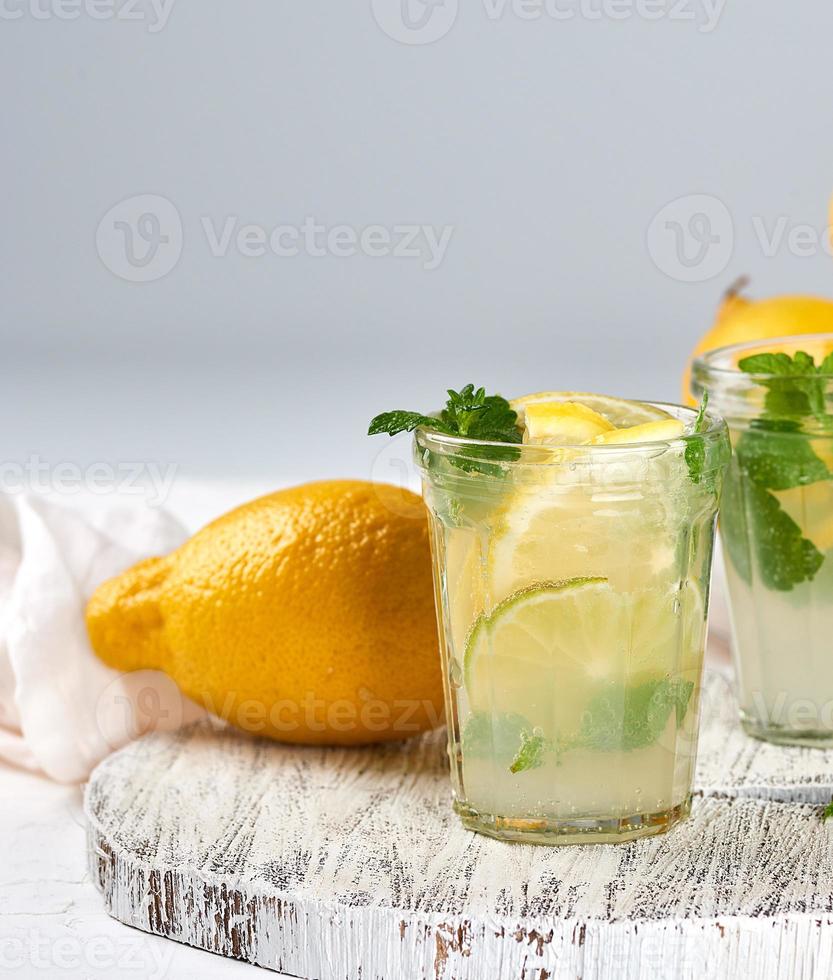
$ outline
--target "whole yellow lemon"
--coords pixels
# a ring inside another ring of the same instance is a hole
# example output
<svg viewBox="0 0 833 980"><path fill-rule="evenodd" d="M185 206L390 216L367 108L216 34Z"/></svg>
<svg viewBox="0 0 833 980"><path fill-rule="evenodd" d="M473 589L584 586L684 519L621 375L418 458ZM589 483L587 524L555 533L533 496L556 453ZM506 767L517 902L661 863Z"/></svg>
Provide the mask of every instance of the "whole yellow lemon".
<svg viewBox="0 0 833 980"><path fill-rule="evenodd" d="M694 404L690 389L690 374L692 361L702 353L735 344L782 337L833 332L833 300L812 296L790 295L754 301L741 294L747 280L740 280L725 295L712 328L701 340L690 357L682 381L682 396L684 403Z"/></svg>
<svg viewBox="0 0 833 980"><path fill-rule="evenodd" d="M426 510L420 497L398 488L364 482L336 481L309 484L269 495L238 508L205 527L170 556L146 560L100 587L89 602L86 619L93 648L102 660L121 671L154 668L166 671L186 694L235 726L283 741L316 744L356 744L405 738L441 724L443 699Z"/></svg>

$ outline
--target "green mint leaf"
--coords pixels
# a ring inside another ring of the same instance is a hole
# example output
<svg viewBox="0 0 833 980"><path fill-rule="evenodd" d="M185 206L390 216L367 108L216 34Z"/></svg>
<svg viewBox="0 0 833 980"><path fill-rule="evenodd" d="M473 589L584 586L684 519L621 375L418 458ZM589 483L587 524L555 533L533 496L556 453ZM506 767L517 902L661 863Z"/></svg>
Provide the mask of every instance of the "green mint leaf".
<svg viewBox="0 0 833 980"><path fill-rule="evenodd" d="M515 443L521 442L522 437L517 425L517 414L511 408L506 400L499 396L486 396L485 389L480 388L475 391L472 385L468 385L459 392L448 390L448 403L439 417L451 430L460 435L479 440Z"/></svg>
<svg viewBox="0 0 833 980"><path fill-rule="evenodd" d="M833 352L832 352L826 356L826 357L818 369L819 374L828 375L833 374Z"/></svg>
<svg viewBox="0 0 833 980"><path fill-rule="evenodd" d="M699 485L702 481L706 463L706 451L704 439L690 439L686 446L685 453L685 459L688 469L690 478L694 484Z"/></svg>
<svg viewBox="0 0 833 980"><path fill-rule="evenodd" d="M682 727L694 689L694 683L689 681L678 680L671 683L672 689L672 698L676 714L677 725L678 729Z"/></svg>
<svg viewBox="0 0 833 980"><path fill-rule="evenodd" d="M773 375L762 383L767 389L763 417L754 421L737 443L729 492L724 495L721 525L730 559L745 582L752 581L751 552L755 555L762 583L771 590L790 591L797 585L814 578L825 559L811 541L803 537L800 527L785 513L772 493L831 479L833 475L814 451L812 441L801 429L805 418L812 418L825 430L833 429L833 417L827 414L825 369L833 365L833 355L829 356L818 369L811 354L799 350L792 358L782 353L764 353L740 360L739 367L748 373Z"/></svg>
<svg viewBox="0 0 833 980"><path fill-rule="evenodd" d="M816 369L814 357L803 351L798 351L793 357L793 363L796 373L808 374L809 373L814 373Z"/></svg>
<svg viewBox="0 0 833 980"><path fill-rule="evenodd" d="M413 412L397 411L384 413L372 419L368 434L372 435L386 432L393 435L420 427L450 435L454 435L485 442L506 443L506 446L483 447L475 460L449 456L450 465L467 472L477 472L490 476L500 476L504 473L499 462L516 459L520 453L516 446L522 442L522 434L517 424L517 414L511 408L508 401L500 396L487 396L484 388L475 389L470 383L458 391L448 389L446 405L438 417Z"/></svg>
<svg viewBox="0 0 833 980"><path fill-rule="evenodd" d="M739 575L746 584L752 584L752 560L750 534L744 502L742 486L742 476L739 471L737 453L734 458L730 465L730 471L724 483L720 506L719 521L721 537L730 561Z"/></svg>
<svg viewBox="0 0 833 980"><path fill-rule="evenodd" d="M371 421L368 431L369 435L387 433L392 436L405 431L411 431L421 426L447 432L447 428L440 420L417 413L404 411L391 411L377 416Z"/></svg>
<svg viewBox="0 0 833 980"><path fill-rule="evenodd" d="M523 730L521 734L521 744L509 769L510 773L515 774L540 767L543 763L543 755L551 747L548 741L542 734Z"/></svg>
<svg viewBox="0 0 833 980"><path fill-rule="evenodd" d="M812 581L824 562L824 556L812 542L803 537L800 527L781 507L777 499L766 490L748 480L745 487L746 507L751 542L756 555L762 582L769 589L779 591L791 591L795 586L807 581Z"/></svg>
<svg viewBox="0 0 833 980"><path fill-rule="evenodd" d="M814 451L809 440L801 433L798 423L790 420L772 420L762 419L756 421L742 436L736 448L738 459L745 474L759 486L772 490L785 490L828 479L832 476L827 467Z"/></svg>
<svg viewBox="0 0 833 980"><path fill-rule="evenodd" d="M473 436L471 430L478 416L483 412L485 405L485 389L480 388L475 391L473 385L469 384L459 392L449 389L447 393L448 399L446 407L441 414L443 421L456 433L462 436Z"/></svg>
<svg viewBox="0 0 833 980"><path fill-rule="evenodd" d="M765 403L766 414L771 417L784 418L810 416L824 417L826 413L825 398L825 381L819 374L820 368L816 368L814 358L803 351L798 351L792 358L783 353L763 353L742 359L738 365L742 371L753 374L770 374L775 376L761 383L767 388Z"/></svg>
<svg viewBox="0 0 833 980"><path fill-rule="evenodd" d="M776 418L800 418L812 416L824 416L825 412L823 379L815 377L803 377L801 378L782 378L772 379L766 383L768 390L765 401L765 415Z"/></svg>
<svg viewBox="0 0 833 980"><path fill-rule="evenodd" d="M825 561L824 556L811 541L803 537L800 527L782 509L776 497L763 488L735 473L726 481L721 504L720 526L729 559L740 577L749 585L752 581L752 565L754 557L763 584L772 591L790 591L797 585L813 579Z"/></svg>
<svg viewBox="0 0 833 980"><path fill-rule="evenodd" d="M578 742L582 746L599 751L633 750L646 747L654 743L665 729L670 716L674 711L678 727L682 724L694 689L693 682L678 679L662 678L623 688L606 691L592 699L585 712Z"/></svg>
<svg viewBox="0 0 833 980"><path fill-rule="evenodd" d="M706 449L705 438L690 438L685 448L685 459L692 482L698 485L703 481L706 468ZM709 392L704 392L694 425L693 432L695 436L702 432L705 422L705 418L709 400ZM715 490L715 486L710 486L708 490Z"/></svg>
<svg viewBox="0 0 833 980"><path fill-rule="evenodd" d="M793 359L784 353L761 353L741 359L738 364L739 369L744 372L752 374L789 376L798 373L794 364Z"/></svg>
<svg viewBox="0 0 833 980"><path fill-rule="evenodd" d="M828 356L818 369L813 357L804 351L799 351L792 357L782 354L758 354L743 359L738 366L747 373L774 375L762 383L767 389L763 417L754 421L738 441L728 493L724 493L721 525L731 562L747 584L752 581L751 559L754 554L762 582L767 588L787 593L803 582L812 581L824 562L824 555L802 534L801 529L769 491L789 490L833 477L826 465L815 453L811 439L801 430L804 419L813 418L825 429L830 429L833 418L827 414L824 370L833 365L833 355Z"/></svg>
<svg viewBox="0 0 833 980"><path fill-rule="evenodd" d="M471 421L468 434L473 437L486 441L507 442L513 444L518 444L522 442L522 434L517 425L517 413L511 409L505 399L495 396L489 396L484 402L478 413Z"/></svg>
<svg viewBox="0 0 833 980"><path fill-rule="evenodd" d="M832 801L826 805L822 812L821 816L822 822L826 822L829 818L833 817L833 799Z"/></svg>
<svg viewBox="0 0 833 980"><path fill-rule="evenodd" d="M710 398L709 391L704 391L694 425L694 432L699 433L702 431Z"/></svg>
<svg viewBox="0 0 833 980"><path fill-rule="evenodd" d="M516 444L522 442L522 435L517 425L517 414L511 408L507 400L499 396L487 396L483 387L476 389L470 383L459 391L449 390L446 406L438 417L415 412L393 411L376 416L371 422L368 434L378 434L386 432L392 435L422 427L443 433L462 436L484 441L492 441Z"/></svg>
<svg viewBox="0 0 833 980"><path fill-rule="evenodd" d="M492 759L499 765L508 767L516 756L523 732L531 730L531 726L527 719L516 713L496 713L480 711L472 714L465 724L461 737L461 746L464 756L469 758Z"/></svg>

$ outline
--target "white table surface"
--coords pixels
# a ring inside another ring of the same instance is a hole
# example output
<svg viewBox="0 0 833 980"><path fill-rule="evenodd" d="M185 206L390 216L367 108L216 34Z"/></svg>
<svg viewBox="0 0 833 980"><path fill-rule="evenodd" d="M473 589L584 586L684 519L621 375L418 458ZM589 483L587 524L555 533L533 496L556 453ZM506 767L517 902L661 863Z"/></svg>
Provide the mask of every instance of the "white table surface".
<svg viewBox="0 0 833 980"><path fill-rule="evenodd" d="M136 931L110 918L104 911L101 896L93 885L86 865L84 824L81 805L82 788L63 786L42 777L0 764L0 975L14 977L131 978L139 980L184 980L250 976L253 967ZM192 530L233 506L276 487L263 480L229 483L196 481L179 478L165 504Z"/></svg>

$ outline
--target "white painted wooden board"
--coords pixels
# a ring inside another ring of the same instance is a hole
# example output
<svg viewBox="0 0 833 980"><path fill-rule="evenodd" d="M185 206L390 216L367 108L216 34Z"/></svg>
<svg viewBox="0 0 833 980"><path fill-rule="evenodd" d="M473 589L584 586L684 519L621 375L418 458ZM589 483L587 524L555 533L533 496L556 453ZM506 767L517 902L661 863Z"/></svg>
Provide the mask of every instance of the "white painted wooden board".
<svg viewBox="0 0 833 980"><path fill-rule="evenodd" d="M357 750L289 748L206 727L143 739L110 757L93 774L86 795L91 867L111 915L141 929L297 976L327 980L562 980L631 980L745 978L800 980L833 977L833 831L820 824L818 806L773 801L820 794L823 753L810 753L805 787L791 765L782 762L766 772L768 754L728 736L729 713L709 711L698 799L691 819L667 835L627 845L555 848L503 844L465 831L451 810L443 733L403 745ZM705 702L728 707L722 681L711 677ZM713 756L721 743L728 749L722 768ZM753 799L756 786L766 799Z"/></svg>
<svg viewBox="0 0 833 980"><path fill-rule="evenodd" d="M782 747L750 738L742 730L737 719L737 703L733 691L731 673L713 670L706 673L702 698L701 725L695 786L698 791L717 797L749 797L764 800L821 804L829 802L833 793L833 750L793 747Z"/></svg>

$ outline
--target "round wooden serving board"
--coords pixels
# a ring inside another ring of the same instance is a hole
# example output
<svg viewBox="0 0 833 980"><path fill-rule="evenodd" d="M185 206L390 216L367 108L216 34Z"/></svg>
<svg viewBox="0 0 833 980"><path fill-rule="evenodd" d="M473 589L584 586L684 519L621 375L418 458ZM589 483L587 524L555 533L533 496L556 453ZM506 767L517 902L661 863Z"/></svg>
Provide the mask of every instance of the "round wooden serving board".
<svg viewBox="0 0 833 980"><path fill-rule="evenodd" d="M737 733L725 681L712 675L706 693L699 793L691 819L667 835L626 845L555 848L505 844L465 831L452 812L443 732L402 745L356 750L290 748L202 724L175 734L151 735L111 756L93 773L86 795L91 868L110 914L133 927L289 974L319 980L654 980L669 978L826 978L833 976L833 831L823 827L816 802L831 793L832 753L761 746Z"/></svg>

